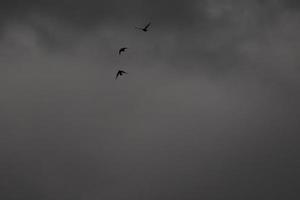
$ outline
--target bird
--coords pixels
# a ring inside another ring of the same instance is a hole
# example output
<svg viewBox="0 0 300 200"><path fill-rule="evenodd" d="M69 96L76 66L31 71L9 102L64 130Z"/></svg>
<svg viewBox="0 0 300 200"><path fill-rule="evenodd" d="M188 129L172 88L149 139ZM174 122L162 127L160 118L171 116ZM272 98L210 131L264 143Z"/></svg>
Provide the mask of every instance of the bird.
<svg viewBox="0 0 300 200"><path fill-rule="evenodd" d="M134 28L141 30L145 32L147 32L151 24L151 22L149 22L144 28L136 27Z"/></svg>
<svg viewBox="0 0 300 200"><path fill-rule="evenodd" d="M120 48L119 51L119 55L121 55L121 53L126 51L128 48L126 47L122 47L124 48Z"/></svg>
<svg viewBox="0 0 300 200"><path fill-rule="evenodd" d="M122 70L118 70L118 71L115 78L116 79L120 76L122 76L124 74L128 74L128 73Z"/></svg>

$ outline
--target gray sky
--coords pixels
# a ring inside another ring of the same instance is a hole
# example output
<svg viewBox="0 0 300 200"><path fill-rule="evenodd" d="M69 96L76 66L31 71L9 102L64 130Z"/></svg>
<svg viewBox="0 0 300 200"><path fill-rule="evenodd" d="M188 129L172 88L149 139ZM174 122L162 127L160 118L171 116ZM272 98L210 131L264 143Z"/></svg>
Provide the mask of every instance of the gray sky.
<svg viewBox="0 0 300 200"><path fill-rule="evenodd" d="M295 0L232 0L174 1L60 0L11 0L0 2L0 93L0 198L8 200L92 200L96 199L117 200L148 200L202 199L209 200L298 199L299 171L300 95L300 57L300 3ZM142 26L151 20L152 24L149 32L145 33L135 30L134 26ZM114 77L118 69L129 71L128 75L115 81ZM124 55L118 56L118 49L124 46L130 47Z"/></svg>

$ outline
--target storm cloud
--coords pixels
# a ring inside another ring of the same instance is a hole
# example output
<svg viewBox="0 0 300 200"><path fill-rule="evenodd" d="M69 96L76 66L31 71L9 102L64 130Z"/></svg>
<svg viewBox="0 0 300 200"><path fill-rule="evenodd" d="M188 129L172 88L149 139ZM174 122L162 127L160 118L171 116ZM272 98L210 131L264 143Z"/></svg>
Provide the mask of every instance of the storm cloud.
<svg viewBox="0 0 300 200"><path fill-rule="evenodd" d="M110 200L131 199L293 199L299 198L299 156L300 78L299 71L300 33L299 2L294 0L236 0L172 1L62 0L1 1L0 8L0 166L0 199L106 199ZM134 26L142 26L150 21L152 25L148 33L136 31ZM115 74L119 68L129 72L128 76L115 80ZM124 46L130 47L123 56L118 56L118 49Z"/></svg>

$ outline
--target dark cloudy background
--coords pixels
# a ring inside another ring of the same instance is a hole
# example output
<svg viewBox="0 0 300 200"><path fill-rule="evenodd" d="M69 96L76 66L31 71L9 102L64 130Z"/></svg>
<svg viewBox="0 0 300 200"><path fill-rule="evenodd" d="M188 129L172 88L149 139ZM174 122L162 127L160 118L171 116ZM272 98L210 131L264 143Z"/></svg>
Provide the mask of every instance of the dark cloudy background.
<svg viewBox="0 0 300 200"><path fill-rule="evenodd" d="M137 0L133 1L97 0L2 0L0 4L0 198L4 200L152 200L201 200L235 200L299 199L300 157L299 153L300 115L300 3L296 0L211 0L185 1L177 0L163 1ZM150 21L154 24L149 33L137 32L133 26L141 26ZM115 82L114 77L119 68L130 73ZM122 56L117 56L117 49L126 45L130 49Z"/></svg>

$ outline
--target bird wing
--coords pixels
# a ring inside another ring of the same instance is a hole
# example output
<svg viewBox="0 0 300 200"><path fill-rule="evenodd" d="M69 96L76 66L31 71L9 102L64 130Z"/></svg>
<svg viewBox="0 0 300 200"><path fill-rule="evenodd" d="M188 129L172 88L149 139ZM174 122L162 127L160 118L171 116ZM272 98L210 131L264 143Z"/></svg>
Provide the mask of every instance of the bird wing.
<svg viewBox="0 0 300 200"><path fill-rule="evenodd" d="M150 27L151 23L148 23L145 27L145 29L148 29Z"/></svg>
<svg viewBox="0 0 300 200"><path fill-rule="evenodd" d="M143 30L143 28L137 27L135 27L136 29Z"/></svg>
<svg viewBox="0 0 300 200"><path fill-rule="evenodd" d="M120 74L119 70L116 75L115 79L117 79Z"/></svg>
<svg viewBox="0 0 300 200"><path fill-rule="evenodd" d="M123 49L122 47L119 51L119 56L122 52L126 52L124 51L129 48L125 47Z"/></svg>

